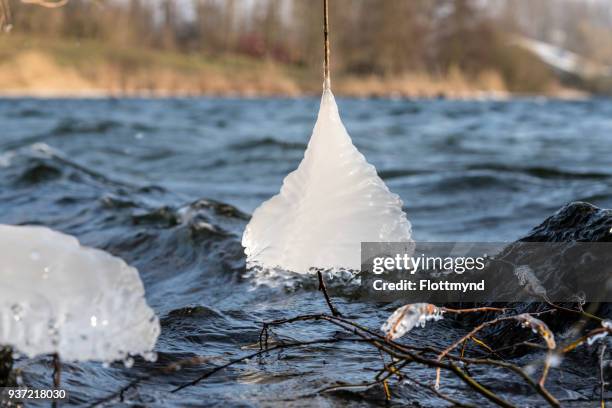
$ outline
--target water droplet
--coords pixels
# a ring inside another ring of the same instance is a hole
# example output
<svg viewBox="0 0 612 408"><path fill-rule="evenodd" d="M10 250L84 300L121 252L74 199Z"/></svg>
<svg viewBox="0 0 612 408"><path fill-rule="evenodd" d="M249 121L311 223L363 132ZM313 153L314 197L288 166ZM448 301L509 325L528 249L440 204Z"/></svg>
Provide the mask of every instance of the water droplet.
<svg viewBox="0 0 612 408"><path fill-rule="evenodd" d="M92 327L97 327L97 317L95 316L91 316L90 321Z"/></svg>

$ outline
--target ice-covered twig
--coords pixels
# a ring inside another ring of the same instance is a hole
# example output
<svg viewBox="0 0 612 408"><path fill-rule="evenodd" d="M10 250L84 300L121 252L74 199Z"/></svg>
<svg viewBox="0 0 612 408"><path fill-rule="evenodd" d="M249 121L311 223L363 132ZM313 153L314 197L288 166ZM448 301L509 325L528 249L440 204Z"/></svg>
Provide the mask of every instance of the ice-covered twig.
<svg viewBox="0 0 612 408"><path fill-rule="evenodd" d="M408 304L395 310L394 312L382 326L381 330L386 333L386 339L391 340L398 339L411 330L416 326L424 327L426 322L430 320L437 320L442 319L443 311L435 305L426 303L416 303L412 304Z"/></svg>
<svg viewBox="0 0 612 408"><path fill-rule="evenodd" d="M443 307L439 307L435 305L426 303L415 303L408 304L399 308L392 314L381 328L382 331L386 333L387 340L395 340L401 337L410 331L416 326L424 327L426 322L432 320L436 321L442 319L444 313L451 313L456 314L482 312L502 312L507 309L502 308L486 307L463 309L455 309Z"/></svg>
<svg viewBox="0 0 612 408"><path fill-rule="evenodd" d="M543 371L539 382L540 386L544 386L553 358L553 350L556 349L556 343L554 335L552 332L544 322L526 313L516 316L517 320L521 321L523 327L531 328L533 332L539 335L545 342L548 349L546 359L544 360Z"/></svg>
<svg viewBox="0 0 612 408"><path fill-rule="evenodd" d="M552 332L544 322L526 313L524 313L514 317L522 323L522 327L531 328L533 332L539 334L544 340L548 348L552 350L556 348L556 344L554 336Z"/></svg>
<svg viewBox="0 0 612 408"><path fill-rule="evenodd" d="M562 353L566 353L572 351L579 346L585 343L585 342L590 345L612 333L612 323L608 320L602 320L602 327L591 330L590 332L579 338L573 341L563 348L562 349Z"/></svg>

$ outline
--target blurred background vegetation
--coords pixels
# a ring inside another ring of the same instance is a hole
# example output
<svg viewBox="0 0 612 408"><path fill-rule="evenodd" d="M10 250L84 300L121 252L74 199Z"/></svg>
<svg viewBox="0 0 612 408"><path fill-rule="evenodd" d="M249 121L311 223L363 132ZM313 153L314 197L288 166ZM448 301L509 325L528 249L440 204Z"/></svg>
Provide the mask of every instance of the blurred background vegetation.
<svg viewBox="0 0 612 408"><path fill-rule="evenodd" d="M320 0L46 0L0 0L0 18L3 32L0 36L0 92L17 94L82 95L87 94L150 95L295 95L314 93L320 89L322 78L322 5ZM601 0L330 0L333 86L338 93L355 96L472 97L484 94L505 95L509 93L568 96L612 93L612 1Z"/></svg>

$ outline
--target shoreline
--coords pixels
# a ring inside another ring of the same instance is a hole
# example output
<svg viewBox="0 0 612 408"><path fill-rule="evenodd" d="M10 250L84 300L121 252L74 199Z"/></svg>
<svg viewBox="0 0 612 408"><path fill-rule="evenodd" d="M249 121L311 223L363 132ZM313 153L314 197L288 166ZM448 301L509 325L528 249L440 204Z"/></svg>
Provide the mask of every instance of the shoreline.
<svg viewBox="0 0 612 408"><path fill-rule="evenodd" d="M0 98L178 98L201 97L236 98L296 98L319 97L321 88L320 73L303 68L240 56L211 57L186 55L147 50L143 50L141 55L134 55L132 50L105 48L95 43L81 43L78 48L66 43L32 44L16 51L9 41L0 41L0 50L6 54L5 60L0 63ZM532 89L519 90L511 88L497 71L484 71L477 75L469 75L455 67L443 75L420 71L409 71L392 75L360 75L338 72L332 73L334 94L341 97L368 99L382 98L389 99L433 100L437 99L460 100L503 100L540 97L564 100L583 100L595 96L586 91L566 86L553 78Z"/></svg>
<svg viewBox="0 0 612 408"><path fill-rule="evenodd" d="M139 89L124 91L119 91L104 89L86 89L74 91L35 89L0 90L0 99L192 99L205 98L222 99L298 99L319 98L321 93L315 92L284 93L274 92L245 92L241 91L213 92L158 90ZM561 92L546 94L517 93L497 91L492 92L486 91L455 92L441 93L434 95L418 93L407 93L393 92L357 94L350 92L344 92L340 89L334 92L337 97L350 99L369 100L383 99L392 100L406 100L425 101L440 100L463 101L500 101L523 100L539 100L537 99L568 101L582 101L601 97L601 96L580 91L568 90Z"/></svg>

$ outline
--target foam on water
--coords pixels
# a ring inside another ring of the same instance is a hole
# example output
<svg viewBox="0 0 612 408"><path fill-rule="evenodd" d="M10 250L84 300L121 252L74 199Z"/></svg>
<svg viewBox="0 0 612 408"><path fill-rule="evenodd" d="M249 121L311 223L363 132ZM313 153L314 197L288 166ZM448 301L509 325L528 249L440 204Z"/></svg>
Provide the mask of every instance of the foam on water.
<svg viewBox="0 0 612 408"><path fill-rule="evenodd" d="M143 285L136 269L127 265L124 261L103 251L81 246L76 238L43 227L0 225L0 341L0 345L12 345L16 351L29 357L44 354L58 353L64 361L84 361L88 360L108 362L127 359L129 355L139 354L148 359L154 358L152 351L160 332L158 318L145 301Z"/></svg>
<svg viewBox="0 0 612 408"><path fill-rule="evenodd" d="M280 193L258 207L245 230L242 241L250 266L257 265L269 268L279 268L299 273L307 273L314 268L360 270L360 242L411 242L411 226L402 209L403 204L399 196L390 192L374 168L356 148L342 123L334 97L330 90L324 90L317 121L303 159L298 168L285 178Z"/></svg>

